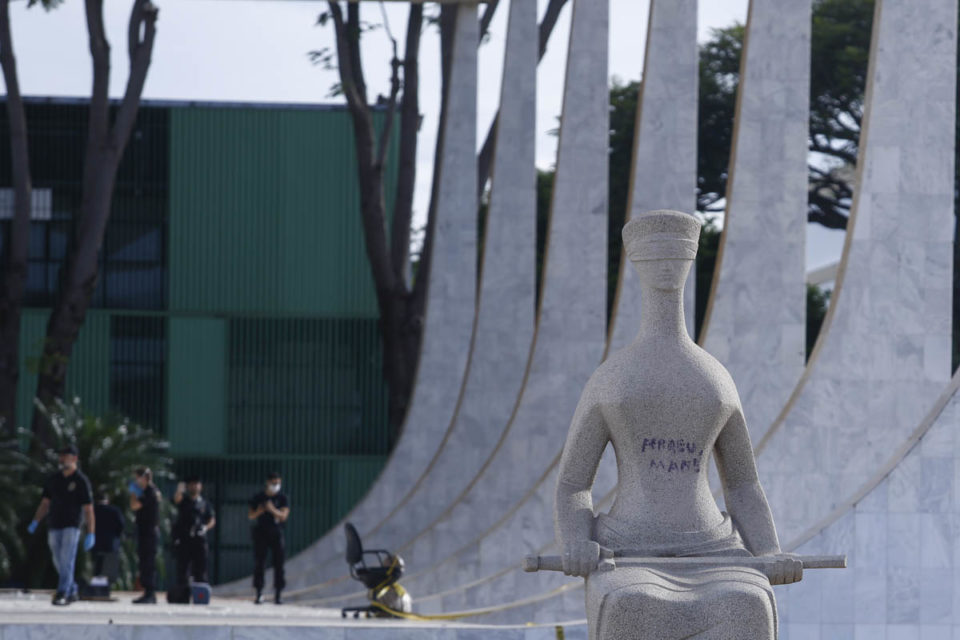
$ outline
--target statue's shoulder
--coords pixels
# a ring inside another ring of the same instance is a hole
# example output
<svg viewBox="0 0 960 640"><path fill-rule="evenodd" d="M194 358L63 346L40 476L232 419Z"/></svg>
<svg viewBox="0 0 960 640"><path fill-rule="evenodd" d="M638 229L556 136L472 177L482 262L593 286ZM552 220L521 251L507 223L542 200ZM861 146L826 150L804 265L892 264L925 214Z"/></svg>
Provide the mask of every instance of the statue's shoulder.
<svg viewBox="0 0 960 640"><path fill-rule="evenodd" d="M608 380L634 376L645 368L645 359L640 351L630 346L626 346L611 353L607 357L596 369L590 379L591 383L598 384Z"/></svg>
<svg viewBox="0 0 960 640"><path fill-rule="evenodd" d="M708 382L713 382L718 387L737 396L737 391L735 383L731 375L727 369L720 361L707 351L698 345L693 344L691 348L691 354L698 367Z"/></svg>

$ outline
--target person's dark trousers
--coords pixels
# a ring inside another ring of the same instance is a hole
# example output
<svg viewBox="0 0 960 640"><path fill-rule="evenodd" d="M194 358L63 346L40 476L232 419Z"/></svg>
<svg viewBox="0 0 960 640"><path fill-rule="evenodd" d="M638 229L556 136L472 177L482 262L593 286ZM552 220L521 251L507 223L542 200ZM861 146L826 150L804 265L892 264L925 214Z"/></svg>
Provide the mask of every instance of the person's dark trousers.
<svg viewBox="0 0 960 640"><path fill-rule="evenodd" d="M94 576L99 576L103 575L103 568L106 558L108 554L106 552L98 551L94 553Z"/></svg>
<svg viewBox="0 0 960 640"><path fill-rule="evenodd" d="M140 583L145 592L152 594L155 590L156 564L156 558L158 543L158 537L155 531L147 534L139 534L137 544L139 567Z"/></svg>
<svg viewBox="0 0 960 640"><path fill-rule="evenodd" d="M268 551L272 553L274 573L274 590L279 591L285 587L285 575L284 571L285 555L285 544L282 532L263 531L258 528L253 528L253 537L255 562L254 573L254 586L257 592L261 592L264 586L264 577L266 566L266 559Z"/></svg>
<svg viewBox="0 0 960 640"><path fill-rule="evenodd" d="M207 575L207 544L205 538L197 537L183 538L177 546L177 584L183 586L189 585L188 576L192 577L194 582L208 582Z"/></svg>

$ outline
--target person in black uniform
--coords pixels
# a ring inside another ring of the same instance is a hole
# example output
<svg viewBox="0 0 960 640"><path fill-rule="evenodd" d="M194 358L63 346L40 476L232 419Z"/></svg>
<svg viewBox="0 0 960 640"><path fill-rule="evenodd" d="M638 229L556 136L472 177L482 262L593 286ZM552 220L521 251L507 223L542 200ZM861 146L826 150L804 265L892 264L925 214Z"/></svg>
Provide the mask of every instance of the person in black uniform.
<svg viewBox="0 0 960 640"><path fill-rule="evenodd" d="M48 478L44 486L41 502L28 529L29 534L35 533L40 521L49 513L48 540L54 565L59 575L58 587L52 601L53 605L66 605L78 599L78 588L74 578L76 554L80 533L81 513L85 517L88 531L83 545L86 552L94 547L96 525L89 480L78 468L78 450L74 445L68 445L59 450L59 471Z"/></svg>
<svg viewBox="0 0 960 640"><path fill-rule="evenodd" d="M177 568L177 587L189 588L189 576L196 582L208 583L207 572L207 563L208 547L206 535L216 524L213 510L209 503L202 496L202 483L199 476L189 476L186 481L178 484L173 501L179 510L173 528L173 539Z"/></svg>
<svg viewBox="0 0 960 640"><path fill-rule="evenodd" d="M156 558L158 544L159 500L160 494L152 480L152 471L146 467L140 467L135 470L134 477L129 484L130 494L130 507L136 514L137 545L140 579L144 594L132 602L136 604L156 604L155 592Z"/></svg>
<svg viewBox="0 0 960 640"><path fill-rule="evenodd" d="M109 494L102 488L97 491L94 513L96 522L96 540L93 548L94 560L94 576L100 576L104 575L105 560L118 552L124 532L125 520L120 510L109 502Z"/></svg>
<svg viewBox="0 0 960 640"><path fill-rule="evenodd" d="M267 475L264 490L253 497L249 504L248 518L253 522L252 532L255 564L254 571L254 585L256 592L255 603L260 605L263 601L262 590L264 586L264 576L268 551L272 552L274 573L275 604L282 604L281 592L285 585L284 567L285 557L285 547L283 531L290 509L287 497L281 490L281 475L277 472L272 472Z"/></svg>

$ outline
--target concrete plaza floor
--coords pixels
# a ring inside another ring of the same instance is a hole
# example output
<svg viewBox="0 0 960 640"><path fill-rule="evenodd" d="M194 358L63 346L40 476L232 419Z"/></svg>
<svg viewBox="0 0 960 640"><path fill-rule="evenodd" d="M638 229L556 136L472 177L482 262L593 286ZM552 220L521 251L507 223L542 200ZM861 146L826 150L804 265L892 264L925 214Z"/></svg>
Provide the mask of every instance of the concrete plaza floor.
<svg viewBox="0 0 960 640"><path fill-rule="evenodd" d="M55 639L84 640L91 638L110 640L125 638L145 639L202 638L206 640L302 639L333 640L481 640L552 640L558 637L579 638L586 636L584 624L569 627L560 635L554 626L520 627L470 624L453 621L427 622L390 619L342 619L338 609L326 609L286 604L279 606L272 604L255 605L250 599L214 598L210 605L169 605L162 599L157 605L136 605L131 602L138 593L115 593L113 602L77 602L63 608L51 605L52 592L37 591L29 593L0 592L0 640L51 640Z"/></svg>

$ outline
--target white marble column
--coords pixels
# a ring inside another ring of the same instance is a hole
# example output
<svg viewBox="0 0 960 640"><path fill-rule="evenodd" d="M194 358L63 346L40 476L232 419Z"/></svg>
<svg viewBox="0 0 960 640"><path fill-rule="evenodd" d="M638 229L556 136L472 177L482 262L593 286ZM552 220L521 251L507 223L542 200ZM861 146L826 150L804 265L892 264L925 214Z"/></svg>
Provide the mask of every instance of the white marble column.
<svg viewBox="0 0 960 640"><path fill-rule="evenodd" d="M788 541L831 512L878 470L915 427L943 389L951 372L951 319L957 4L932 0L911 2L877 1L858 167L857 189L833 301L811 360L783 413L757 447L760 472L782 539Z"/></svg>
<svg viewBox="0 0 960 640"><path fill-rule="evenodd" d="M561 448L581 389L603 356L605 327L608 110L607 63L607 5L593 0L574 0L557 166L535 342L521 397L501 442L457 503L432 522L425 523L412 543L400 549L409 566L416 567L405 580L411 584L412 592L431 593L482 577L489 567L502 567L505 560L512 563L523 546L542 544L534 535L517 537L512 548L483 544L484 534L508 517L552 470ZM455 571L434 570L445 560ZM539 534L540 521L530 518L530 525Z"/></svg>
<svg viewBox="0 0 960 640"><path fill-rule="evenodd" d="M741 69L725 219L711 297L699 342L729 370L738 388L745 415L754 443L767 431L795 387L805 365L805 237L807 213L807 160L809 117L811 0L751 0Z"/></svg>
<svg viewBox="0 0 960 640"><path fill-rule="evenodd" d="M692 213L696 203L697 165L698 51L696 38L697 24L697 0L651 0L641 89L638 101L630 195L627 218L649 210L668 209ZM641 299L636 274L628 260L622 259L609 348L613 350L621 348L633 340L639 327ZM688 332L694 337L695 287L695 269L691 269L684 293L684 305Z"/></svg>
<svg viewBox="0 0 960 640"><path fill-rule="evenodd" d="M477 269L477 220L476 125L478 16L476 2L460 4L456 20L447 104L448 110L439 158L435 171L439 172L434 241L423 339L415 386L401 435L383 471L367 494L343 520L353 522L362 536L378 524L412 488L441 445L455 412L467 366L475 315ZM337 576L343 572L344 535L339 524L289 563L288 580L292 591L317 582L319 567L329 565Z"/></svg>
<svg viewBox="0 0 960 640"><path fill-rule="evenodd" d="M366 546L395 549L408 542L425 524L433 521L463 493L494 449L508 424L522 386L534 330L535 296L536 173L535 158L537 35L536 4L515 0L510 3L509 25L506 39L501 99L492 168L492 187L486 223L477 316L471 349L469 370L456 411L442 446L406 495L383 514L384 520L363 534ZM318 592L356 591L357 582L345 581L323 586ZM333 567L338 577L346 573L347 568L342 559Z"/></svg>

